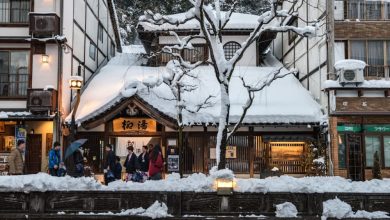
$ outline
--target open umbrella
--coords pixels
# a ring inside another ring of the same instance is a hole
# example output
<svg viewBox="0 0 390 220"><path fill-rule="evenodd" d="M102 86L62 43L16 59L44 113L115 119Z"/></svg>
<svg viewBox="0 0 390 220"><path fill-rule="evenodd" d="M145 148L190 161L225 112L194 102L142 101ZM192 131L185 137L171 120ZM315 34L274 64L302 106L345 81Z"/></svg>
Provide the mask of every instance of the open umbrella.
<svg viewBox="0 0 390 220"><path fill-rule="evenodd" d="M80 139L78 140L77 140L71 143L69 147L67 148L64 159L66 159L70 156L78 149L88 140L86 139Z"/></svg>

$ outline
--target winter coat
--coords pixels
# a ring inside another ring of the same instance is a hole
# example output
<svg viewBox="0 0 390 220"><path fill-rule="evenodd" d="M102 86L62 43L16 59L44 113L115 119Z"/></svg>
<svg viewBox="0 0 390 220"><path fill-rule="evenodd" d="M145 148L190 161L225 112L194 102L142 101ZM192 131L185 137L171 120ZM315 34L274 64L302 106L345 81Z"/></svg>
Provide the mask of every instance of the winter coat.
<svg viewBox="0 0 390 220"><path fill-rule="evenodd" d="M21 151L19 149L15 148L11 150L11 152L8 159L9 163L9 174L23 174L24 167L24 163Z"/></svg>
<svg viewBox="0 0 390 220"><path fill-rule="evenodd" d="M73 161L75 166L75 170L76 176L83 176L84 174L84 163L82 153L78 150L76 150L73 154Z"/></svg>
<svg viewBox="0 0 390 220"><path fill-rule="evenodd" d="M105 159L104 169L108 169L113 170L115 166L115 159L116 157L113 151L111 150L107 152L106 161Z"/></svg>
<svg viewBox="0 0 390 220"><path fill-rule="evenodd" d="M114 175L116 179L121 179L122 175L122 167L120 163L119 162L115 164Z"/></svg>
<svg viewBox="0 0 390 220"><path fill-rule="evenodd" d="M149 166L149 170L148 172L150 177L151 177L158 173L161 173L163 166L163 161L161 153L158 154L160 155L158 155L156 160L154 161L150 158Z"/></svg>
<svg viewBox="0 0 390 220"><path fill-rule="evenodd" d="M60 160L60 153L58 149L58 151L54 149L51 149L49 152L49 169L55 168L54 167L55 165L59 166Z"/></svg>
<svg viewBox="0 0 390 220"><path fill-rule="evenodd" d="M137 164L138 166L137 156L133 153L132 152L131 157L130 155L129 153L126 157L126 159L124 163L124 167L126 168L126 172L129 173L134 173L138 167ZM130 159L129 160L129 155L130 157Z"/></svg>
<svg viewBox="0 0 390 220"><path fill-rule="evenodd" d="M143 172L148 172L149 166L149 157L148 153L143 153L139 155L138 158L139 169Z"/></svg>

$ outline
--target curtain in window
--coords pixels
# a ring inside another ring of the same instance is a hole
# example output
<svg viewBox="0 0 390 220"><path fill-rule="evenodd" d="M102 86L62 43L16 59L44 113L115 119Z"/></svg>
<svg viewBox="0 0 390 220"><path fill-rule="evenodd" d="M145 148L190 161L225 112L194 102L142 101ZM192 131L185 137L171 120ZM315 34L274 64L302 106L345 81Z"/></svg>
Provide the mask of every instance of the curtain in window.
<svg viewBox="0 0 390 220"><path fill-rule="evenodd" d="M374 156L375 152L377 151L379 155L379 158L381 158L380 141L380 137L378 136L366 136L365 139L365 148L366 154L365 152L366 161L366 165L367 167L371 167L373 166Z"/></svg>
<svg viewBox="0 0 390 220"><path fill-rule="evenodd" d="M385 136L383 137L384 143L384 157L385 167L390 167L390 136Z"/></svg>
<svg viewBox="0 0 390 220"><path fill-rule="evenodd" d="M390 2L384 2L384 19L390 19Z"/></svg>
<svg viewBox="0 0 390 220"><path fill-rule="evenodd" d="M10 16L10 0L0 0L0 22L3 23L7 23L11 20L9 20Z"/></svg>
<svg viewBox="0 0 390 220"><path fill-rule="evenodd" d="M29 56L29 52L25 51L12 51L11 54L11 62L9 76L10 87L9 89L11 96L26 96L27 94L28 80L28 70Z"/></svg>
<svg viewBox="0 0 390 220"><path fill-rule="evenodd" d="M339 168L346 168L346 139L345 134L339 134L338 137L338 162Z"/></svg>
<svg viewBox="0 0 390 220"><path fill-rule="evenodd" d="M366 56L365 41L351 41L350 44L351 58L354 59L361 60L366 62Z"/></svg>
<svg viewBox="0 0 390 220"><path fill-rule="evenodd" d="M28 0L11 0L11 22L16 23L24 23L28 21L28 15L30 7L30 1Z"/></svg>
<svg viewBox="0 0 390 220"><path fill-rule="evenodd" d="M363 19L364 17L364 0L352 0L348 1L348 19Z"/></svg>
<svg viewBox="0 0 390 220"><path fill-rule="evenodd" d="M371 20L377 20L381 19L381 1L366 1L366 19Z"/></svg>
<svg viewBox="0 0 390 220"><path fill-rule="evenodd" d="M0 96L8 96L8 81L9 61L9 53L5 51L0 51Z"/></svg>
<svg viewBox="0 0 390 220"><path fill-rule="evenodd" d="M367 49L368 51L368 55L367 53L368 58L368 62L367 62L369 66L367 69L368 73L369 76L384 77L384 66L383 68L384 62L384 42L382 41L368 41Z"/></svg>

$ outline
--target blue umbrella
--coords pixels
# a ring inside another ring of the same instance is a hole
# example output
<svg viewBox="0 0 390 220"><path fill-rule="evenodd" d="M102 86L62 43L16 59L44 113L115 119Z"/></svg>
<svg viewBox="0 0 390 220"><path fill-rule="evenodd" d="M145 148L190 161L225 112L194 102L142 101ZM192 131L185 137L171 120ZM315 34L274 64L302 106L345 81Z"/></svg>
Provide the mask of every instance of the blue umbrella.
<svg viewBox="0 0 390 220"><path fill-rule="evenodd" d="M67 149L65 154L65 158L63 159L67 159L70 156L84 144L87 140L88 139L80 139L78 140L77 140L71 143L69 147Z"/></svg>

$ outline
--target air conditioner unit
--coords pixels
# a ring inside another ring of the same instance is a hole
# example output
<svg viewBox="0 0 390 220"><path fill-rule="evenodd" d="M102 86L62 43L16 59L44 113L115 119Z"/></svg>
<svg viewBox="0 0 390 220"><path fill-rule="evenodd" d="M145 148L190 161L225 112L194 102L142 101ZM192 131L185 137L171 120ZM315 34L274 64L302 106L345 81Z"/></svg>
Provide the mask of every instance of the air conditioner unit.
<svg viewBox="0 0 390 220"><path fill-rule="evenodd" d="M343 60L336 62L335 67L335 69L339 79L339 83L344 86L346 84L355 84L357 85L364 82L364 69L366 65L366 63L362 61L349 59L350 60Z"/></svg>
<svg viewBox="0 0 390 220"><path fill-rule="evenodd" d="M35 37L51 37L57 35L59 35L59 17L55 14L49 13L51 14L37 14L31 13L30 16L30 34L31 34Z"/></svg>
<svg viewBox="0 0 390 220"><path fill-rule="evenodd" d="M363 83L364 79L364 70L362 69L353 69L355 70L347 69L343 69L338 71L339 79L340 84L344 85L345 84L353 83L354 84L358 84Z"/></svg>
<svg viewBox="0 0 390 220"><path fill-rule="evenodd" d="M54 111L55 103L53 90L49 91L41 90L30 90L28 94L28 110L33 113L37 113L40 114L45 113L49 113Z"/></svg>

